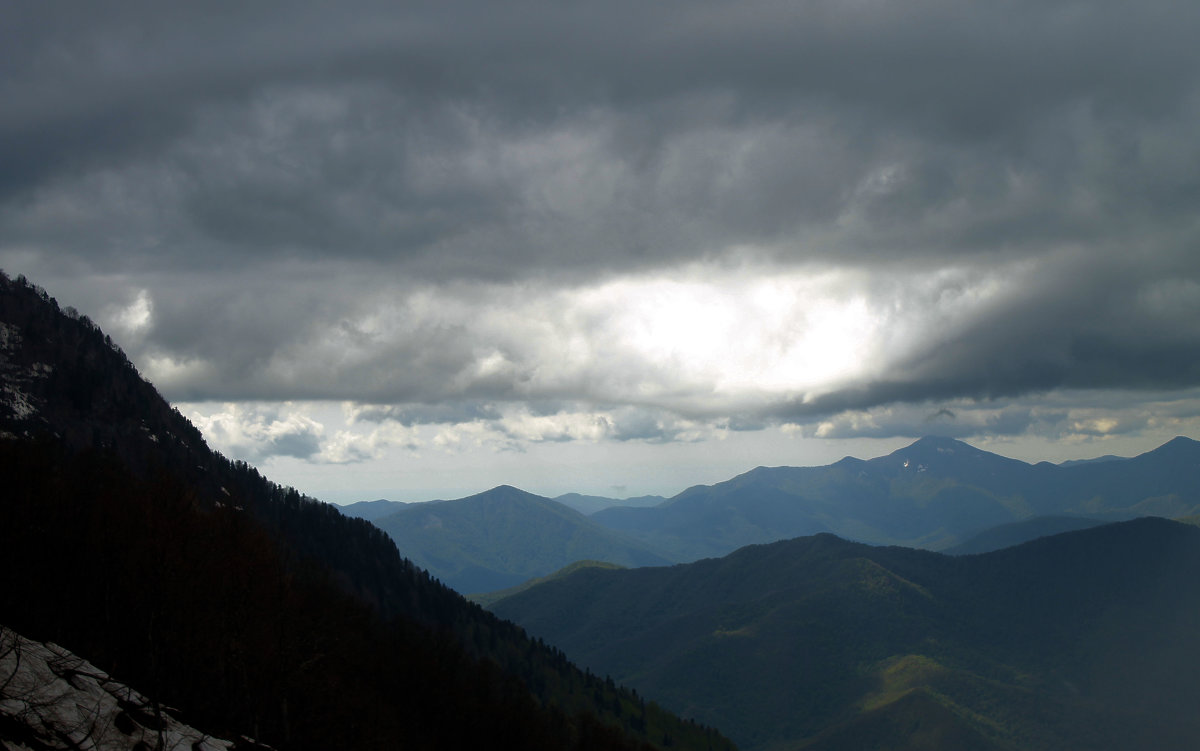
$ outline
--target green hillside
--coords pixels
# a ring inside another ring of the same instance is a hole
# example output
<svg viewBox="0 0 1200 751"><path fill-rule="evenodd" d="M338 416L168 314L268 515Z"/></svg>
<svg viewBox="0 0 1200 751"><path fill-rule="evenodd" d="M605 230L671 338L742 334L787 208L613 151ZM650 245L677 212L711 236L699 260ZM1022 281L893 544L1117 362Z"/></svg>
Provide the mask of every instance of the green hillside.
<svg viewBox="0 0 1200 751"><path fill-rule="evenodd" d="M903 548L882 548L847 542L827 534L741 549L725 557L665 568L618 571L582 570L493 604L493 608L592 669L662 698L669 708L720 727L745 749L818 748L1186 749L1200 737L1200 721L1191 709L1200 698L1200 649L1193 636L1200 627L1200 529L1160 519L1143 519L1054 536L984 555L957 557ZM918 743L914 722L931 733Z"/></svg>
<svg viewBox="0 0 1200 751"><path fill-rule="evenodd" d="M469 595L468 599L486 608L497 601L514 595L541 584L568 576L579 570L586 568L619 569L624 567L607 562L590 560L581 560L573 563L547 576L531 579L516 586L494 592Z"/></svg>

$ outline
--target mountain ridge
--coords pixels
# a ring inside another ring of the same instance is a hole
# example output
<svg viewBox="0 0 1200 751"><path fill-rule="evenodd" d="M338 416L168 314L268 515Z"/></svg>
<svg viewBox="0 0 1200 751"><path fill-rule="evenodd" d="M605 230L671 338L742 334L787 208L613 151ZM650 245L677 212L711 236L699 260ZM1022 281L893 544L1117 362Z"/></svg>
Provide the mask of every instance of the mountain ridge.
<svg viewBox="0 0 1200 751"><path fill-rule="evenodd" d="M749 751L776 747L851 748L883 727L905 728L908 717L965 737L981 737L994 748L1190 748L1200 729L1185 707L1200 697L1200 651L1186 635L1200 626L1200 529L1164 519L1145 518L1050 536L991 553L956 557L908 548L871 546L823 534L744 547L726 556L661 569L583 570L494 603L492 608L590 666L723 727ZM883 716L870 710L889 707L911 690L924 691L951 714L932 715L933 704L895 705Z"/></svg>
<svg viewBox="0 0 1200 751"><path fill-rule="evenodd" d="M589 517L554 500L502 484L484 492L461 499L412 504L374 521L418 564L463 594L501 590L559 569L578 560L595 559L625 566L664 565L672 562L635 541L592 521Z"/></svg>
<svg viewBox="0 0 1200 751"><path fill-rule="evenodd" d="M468 498L391 506L401 516L377 515L373 518L422 565L460 591L473 594L497 591L552 573L574 560L593 558L628 566L657 565L723 555L741 546L825 532L871 543L949 549L997 528L1027 522L1011 529L1036 531L1038 517L1084 517L1108 521L1151 515L1177 517L1200 512L1200 483L1186 481L1193 453L1200 462L1200 444L1182 436L1130 460L1069 465L1033 464L988 452L956 439L927 436L882 456L866 459L847 456L831 464L817 467L759 466L713 485L696 485L652 506L609 506L572 523L600 536L596 524L620 536L588 547L571 547L580 529L559 528L546 522L546 515L562 517L562 508L542 506L522 523L512 521L498 527L471 506L490 493L514 497L524 491L505 485ZM442 516L440 528L430 528L430 518ZM1026 539L1016 530L1012 543ZM541 504L560 502L538 496Z"/></svg>
<svg viewBox="0 0 1200 751"><path fill-rule="evenodd" d="M663 496L653 495L636 496L620 499L576 493L568 493L555 497L553 500L568 506L586 515L590 515L605 508L614 507L641 507L659 505L667 499Z"/></svg>
<svg viewBox="0 0 1200 751"><path fill-rule="evenodd" d="M744 545L827 531L866 542L941 549L955 545L988 528L1038 516L1075 515L1117 520L1149 515L1176 517L1200 513L1200 443L1181 436L1139 456L1120 461L1055 465L1044 462L1033 464L984 451L959 440L928 436L883 456L865 460L850 457L819 467L758 467L716 484L693 486L653 508L607 508L592 515L593 520L628 534L680 561L725 554Z"/></svg>
<svg viewBox="0 0 1200 751"><path fill-rule="evenodd" d="M338 509L342 514L350 517L363 519L372 522L377 519L390 514L403 507L404 503L383 499L379 499L371 501L363 501L342 505L338 505Z"/></svg>

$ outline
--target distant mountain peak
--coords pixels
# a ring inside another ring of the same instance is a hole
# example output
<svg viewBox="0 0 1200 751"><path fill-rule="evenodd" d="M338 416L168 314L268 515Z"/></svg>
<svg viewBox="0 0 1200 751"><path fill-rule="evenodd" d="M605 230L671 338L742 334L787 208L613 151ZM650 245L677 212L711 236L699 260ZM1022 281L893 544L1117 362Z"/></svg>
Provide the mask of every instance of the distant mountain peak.
<svg viewBox="0 0 1200 751"><path fill-rule="evenodd" d="M1109 454L1102 456L1084 459L1066 460L1058 463L1057 466L1062 467L1070 467L1089 464L1095 464L1118 461L1127 461L1128 457ZM1040 462L1050 466L1056 466L1048 462Z"/></svg>
<svg viewBox="0 0 1200 751"><path fill-rule="evenodd" d="M910 444L908 448L922 448L945 449L955 450L964 449L974 452L979 452L980 450L960 440L944 436L931 435L922 437Z"/></svg>
<svg viewBox="0 0 1200 751"><path fill-rule="evenodd" d="M507 484L502 484L468 496L451 499L439 499L431 503L435 505L471 503L496 502L531 501L547 501L552 500ZM428 504L406 504L413 507L423 506Z"/></svg>
<svg viewBox="0 0 1200 751"><path fill-rule="evenodd" d="M1174 459L1186 459L1195 458L1200 459L1200 442L1184 436L1178 436L1142 456L1164 457Z"/></svg>
<svg viewBox="0 0 1200 751"><path fill-rule="evenodd" d="M559 502L505 484L469 497L408 506L375 522L408 557L460 592L488 592L508 588L534 577L543 576L579 559L603 560L625 566L664 565L671 562L632 537L606 527Z"/></svg>
<svg viewBox="0 0 1200 751"><path fill-rule="evenodd" d="M947 436L935 434L928 434L917 439L913 444L962 444L963 442L957 439Z"/></svg>
<svg viewBox="0 0 1200 751"><path fill-rule="evenodd" d="M507 484L502 484L483 492L470 497L470 498L482 500L486 499L491 500L549 500L541 496Z"/></svg>
<svg viewBox="0 0 1200 751"><path fill-rule="evenodd" d="M899 461L907 467L913 467L915 462L921 466L926 466L929 462L945 459L972 456L985 456L989 453L956 439L940 436L925 436L906 446L893 452L884 458L891 461Z"/></svg>

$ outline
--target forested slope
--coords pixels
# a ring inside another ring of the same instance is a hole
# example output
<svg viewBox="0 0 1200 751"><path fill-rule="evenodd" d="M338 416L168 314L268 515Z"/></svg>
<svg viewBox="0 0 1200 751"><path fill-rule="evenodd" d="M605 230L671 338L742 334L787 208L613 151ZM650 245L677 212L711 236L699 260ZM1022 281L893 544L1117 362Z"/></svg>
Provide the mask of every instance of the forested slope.
<svg viewBox="0 0 1200 751"><path fill-rule="evenodd" d="M728 747L721 736L658 710L654 704L575 668L562 655L459 597L401 557L390 538L363 520L345 518L333 508L270 482L251 467L211 452L193 426L162 400L93 323L60 307L42 289L0 276L0 377L0 474L6 485L0 508L0 621L32 638L57 640L136 688L178 708L191 724L225 736L251 735L283 749L376 748L636 748L649 744L696 748Z"/></svg>
<svg viewBox="0 0 1200 751"><path fill-rule="evenodd" d="M492 604L494 611L523 625L584 664L661 698L668 706L722 727L745 749L810 746L831 748L1192 749L1200 740L1200 720L1191 708L1200 703L1200 649L1193 635L1200 630L1200 528L1176 522L1149 517L1053 536L985 555L951 556L911 549L853 544L827 534L743 548L725 557L665 568L617 570L584 569ZM927 732L926 746L910 745L917 726ZM962 747L949 739L979 739Z"/></svg>

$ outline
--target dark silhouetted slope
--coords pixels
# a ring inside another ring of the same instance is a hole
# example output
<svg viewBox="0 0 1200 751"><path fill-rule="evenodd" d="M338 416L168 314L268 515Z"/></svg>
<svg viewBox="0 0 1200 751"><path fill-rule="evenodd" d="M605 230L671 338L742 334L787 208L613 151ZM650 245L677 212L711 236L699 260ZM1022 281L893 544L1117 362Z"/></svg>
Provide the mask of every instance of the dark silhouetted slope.
<svg viewBox="0 0 1200 751"><path fill-rule="evenodd" d="M156 700L179 708L188 723L228 737L251 735L282 749L637 748L666 739L691 748L725 747L722 737L663 712L641 698L575 668L565 657L459 597L400 556L393 542L373 525L268 481L253 468L210 451L193 426L164 402L93 323L65 311L41 289L0 275L0 478L0 622L33 639L57 641Z"/></svg>

